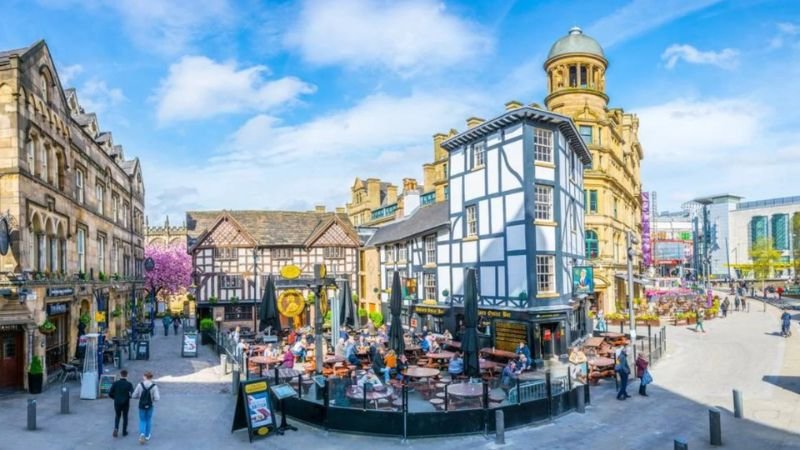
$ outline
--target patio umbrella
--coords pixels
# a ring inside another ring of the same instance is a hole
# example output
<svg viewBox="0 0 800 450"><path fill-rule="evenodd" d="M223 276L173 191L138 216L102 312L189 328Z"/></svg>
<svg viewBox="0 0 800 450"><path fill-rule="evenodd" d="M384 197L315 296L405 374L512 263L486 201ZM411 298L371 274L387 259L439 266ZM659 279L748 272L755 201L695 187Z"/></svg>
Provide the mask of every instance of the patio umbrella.
<svg viewBox="0 0 800 450"><path fill-rule="evenodd" d="M394 350L398 356L403 354L405 350L405 346L403 334L403 329L401 320L402 306L402 293L400 280L398 272L395 270L393 277L390 302L391 324L389 336L389 348Z"/></svg>
<svg viewBox="0 0 800 450"><path fill-rule="evenodd" d="M277 301L275 289L275 284L273 276L270 274L267 279L259 311L259 319L260 321L258 329L259 331L263 331L268 327L272 326L271 331L277 334L280 330L280 322L277 309Z"/></svg>
<svg viewBox="0 0 800 450"><path fill-rule="evenodd" d="M356 326L356 311L348 281L344 280L342 283L341 295L340 316L339 321L340 325L347 326L354 329Z"/></svg>
<svg viewBox="0 0 800 450"><path fill-rule="evenodd" d="M476 329L478 321L478 298L476 277L474 269L468 269L467 271L464 289L464 322L465 328L462 340L462 349L464 360L464 375L475 378L480 377L478 338Z"/></svg>

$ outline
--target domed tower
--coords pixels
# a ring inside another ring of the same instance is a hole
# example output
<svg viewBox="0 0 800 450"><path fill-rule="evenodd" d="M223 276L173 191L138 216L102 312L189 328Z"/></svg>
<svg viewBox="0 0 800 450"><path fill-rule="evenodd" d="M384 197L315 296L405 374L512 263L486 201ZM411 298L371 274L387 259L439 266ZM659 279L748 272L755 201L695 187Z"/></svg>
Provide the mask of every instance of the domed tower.
<svg viewBox="0 0 800 450"><path fill-rule="evenodd" d="M608 98L605 92L605 72L608 66L608 62L600 45L596 40L584 34L580 27L573 27L568 34L555 42L551 48L544 65L548 78L548 94L545 100L546 107L551 111L571 116L585 107L602 110L608 105Z"/></svg>

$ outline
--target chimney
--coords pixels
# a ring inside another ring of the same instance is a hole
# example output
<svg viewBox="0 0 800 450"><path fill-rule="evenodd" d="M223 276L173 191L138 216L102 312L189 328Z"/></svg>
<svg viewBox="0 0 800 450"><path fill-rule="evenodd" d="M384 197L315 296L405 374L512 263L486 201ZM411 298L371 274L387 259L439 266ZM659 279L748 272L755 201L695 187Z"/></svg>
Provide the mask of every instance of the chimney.
<svg viewBox="0 0 800 450"><path fill-rule="evenodd" d="M397 193L397 187L393 185L391 185L387 187L386 194L386 204L389 205L397 202L398 198Z"/></svg>
<svg viewBox="0 0 800 450"><path fill-rule="evenodd" d="M416 190L418 186L417 184L417 180L413 178L404 178L403 181L403 192L406 193Z"/></svg>
<svg viewBox="0 0 800 450"><path fill-rule="evenodd" d="M326 210L325 205L315 205L315 212L320 213L324 213Z"/></svg>
<svg viewBox="0 0 800 450"><path fill-rule="evenodd" d="M336 211L337 214L345 214L345 208L343 207L336 207L335 211Z"/></svg>
<svg viewBox="0 0 800 450"><path fill-rule="evenodd" d="M523 105L522 103L516 100L512 100L506 103L505 102L505 107L506 111L511 111L522 107Z"/></svg>
<svg viewBox="0 0 800 450"><path fill-rule="evenodd" d="M484 119L473 116L473 117L468 118L466 122L468 128L473 128L479 125L485 121Z"/></svg>
<svg viewBox="0 0 800 450"><path fill-rule="evenodd" d="M545 110L544 109L540 104L539 104L535 102L533 104L532 102L529 106L535 109Z"/></svg>

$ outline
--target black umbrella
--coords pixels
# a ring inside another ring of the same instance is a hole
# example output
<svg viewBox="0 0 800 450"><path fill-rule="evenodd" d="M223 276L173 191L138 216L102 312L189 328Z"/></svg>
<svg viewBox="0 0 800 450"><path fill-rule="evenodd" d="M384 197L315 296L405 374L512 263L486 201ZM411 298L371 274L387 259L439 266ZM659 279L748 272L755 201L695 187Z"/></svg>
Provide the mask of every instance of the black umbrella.
<svg viewBox="0 0 800 450"><path fill-rule="evenodd" d="M277 334L280 330L280 322L277 309L277 301L273 276L269 274L265 287L259 312L259 317L260 323L258 329L259 331L263 331L268 327L272 327L271 331Z"/></svg>
<svg viewBox="0 0 800 450"><path fill-rule="evenodd" d="M476 328L478 321L478 298L476 277L474 269L467 269L466 280L464 290L464 319L465 329L462 339L461 348L463 352L464 360L464 375L476 378L480 376L478 337Z"/></svg>
<svg viewBox="0 0 800 450"><path fill-rule="evenodd" d="M356 324L356 311L348 281L344 280L342 283L341 296L341 304L339 321L341 326L348 326L351 328L355 328Z"/></svg>
<svg viewBox="0 0 800 450"><path fill-rule="evenodd" d="M397 271L395 271L393 277L390 302L391 322L389 337L389 347L394 350L398 356L403 354L405 350L404 335L401 319L402 305L402 296L400 279Z"/></svg>

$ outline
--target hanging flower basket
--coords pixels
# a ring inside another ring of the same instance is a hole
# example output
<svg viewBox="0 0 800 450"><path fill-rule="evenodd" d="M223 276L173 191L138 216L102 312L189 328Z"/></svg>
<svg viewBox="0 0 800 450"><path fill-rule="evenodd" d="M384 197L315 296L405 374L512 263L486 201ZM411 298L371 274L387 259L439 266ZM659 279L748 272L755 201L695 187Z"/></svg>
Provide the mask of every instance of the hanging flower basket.
<svg viewBox="0 0 800 450"><path fill-rule="evenodd" d="M55 324L48 320L46 320L43 324L38 327L40 333L47 335L52 334L56 331L56 327Z"/></svg>

